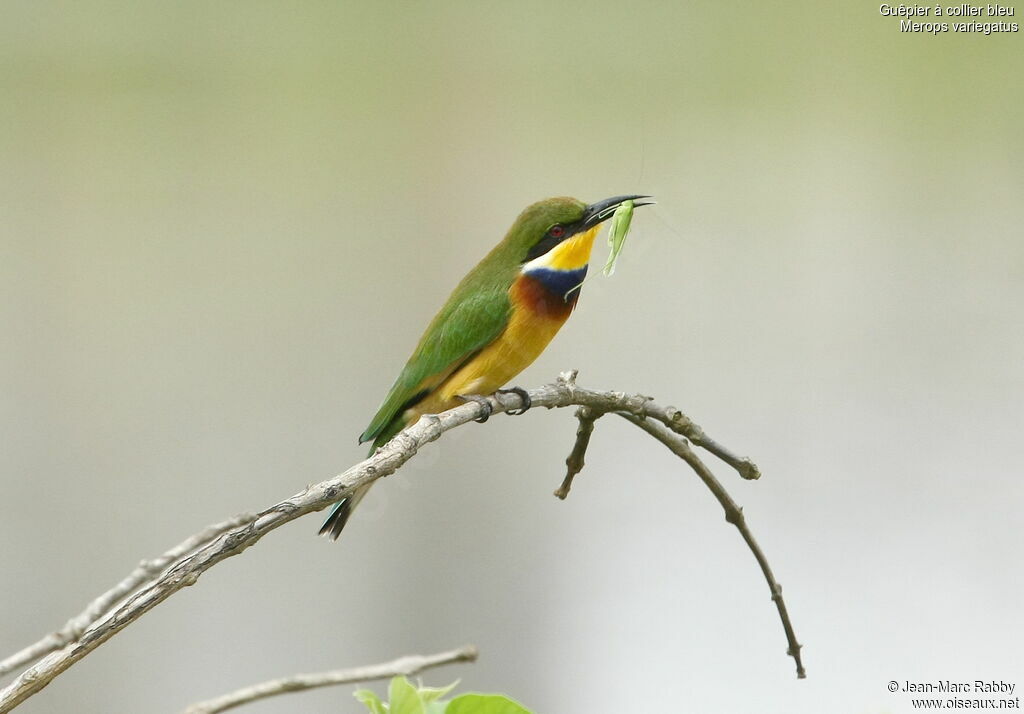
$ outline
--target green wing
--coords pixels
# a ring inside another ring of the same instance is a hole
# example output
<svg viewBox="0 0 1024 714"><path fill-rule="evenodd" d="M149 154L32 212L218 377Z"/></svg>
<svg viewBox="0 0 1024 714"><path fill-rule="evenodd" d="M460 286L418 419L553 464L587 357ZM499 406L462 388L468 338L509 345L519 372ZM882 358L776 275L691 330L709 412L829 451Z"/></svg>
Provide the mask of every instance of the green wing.
<svg viewBox="0 0 1024 714"><path fill-rule="evenodd" d="M447 378L456 368L498 337L508 323L511 308L506 281L482 285L482 276L471 273L456 289L448 301L432 321L373 419L360 438L360 443L373 439L377 447L403 428L400 415L413 402L418 401Z"/></svg>

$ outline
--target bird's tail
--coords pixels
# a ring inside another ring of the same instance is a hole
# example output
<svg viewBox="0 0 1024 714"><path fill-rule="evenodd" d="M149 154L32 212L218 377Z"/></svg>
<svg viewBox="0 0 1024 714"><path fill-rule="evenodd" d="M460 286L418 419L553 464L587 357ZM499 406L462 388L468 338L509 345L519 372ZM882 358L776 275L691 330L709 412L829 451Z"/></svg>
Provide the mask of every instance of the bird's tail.
<svg viewBox="0 0 1024 714"><path fill-rule="evenodd" d="M372 484L369 484L358 489L335 505L329 516L319 531L319 535L327 535L333 540L337 540L356 507L369 490Z"/></svg>
<svg viewBox="0 0 1024 714"><path fill-rule="evenodd" d="M327 535L333 540L337 540L356 507L372 486L372 482L356 490L350 495L335 504L329 516L319 531L319 535ZM403 428L404 419L400 417L395 419L384 429L373 436L368 437L374 439L367 455L372 456L380 446L384 445ZM360 443L367 440L367 432L360 438Z"/></svg>

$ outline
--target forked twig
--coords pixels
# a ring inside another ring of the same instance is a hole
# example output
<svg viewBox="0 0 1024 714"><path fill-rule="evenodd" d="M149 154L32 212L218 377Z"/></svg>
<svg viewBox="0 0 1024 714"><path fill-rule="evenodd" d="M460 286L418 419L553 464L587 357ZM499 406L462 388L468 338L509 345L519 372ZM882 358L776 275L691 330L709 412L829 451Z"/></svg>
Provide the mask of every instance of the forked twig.
<svg viewBox="0 0 1024 714"><path fill-rule="evenodd" d="M97 598L63 628L5 659L0 674L35 661L0 692L0 714L6 713L47 686L56 677L171 595L195 583L207 569L257 543L264 535L301 516L323 509L358 488L396 471L422 447L448 431L479 418L485 407L469 402L442 413L418 420L371 456L332 478L315 484L257 514L245 514L203 530L150 563L143 563L112 589ZM760 473L750 460L737 457L705 435L702 429L676 409L658 405L648 397L620 392L586 390L575 385L575 371L562 374L557 382L529 391L529 399L535 407L560 408L574 405L588 410L580 420L577 440L578 458L568 465L567 482L582 468L585 451L594 420L609 412L620 413L675 450L704 478L706 467L697 468L683 453L688 453L696 460L684 439L674 437L672 431L711 452L736 469L745 478L756 478ZM764 557L746 529L741 512L723 491L727 515L740 529L769 580L790 644L790 653L797 660L799 676L804 676L797 645L779 588ZM522 406L521 396L503 393L489 398L494 413ZM570 484L563 483L566 494Z"/></svg>
<svg viewBox="0 0 1024 714"><path fill-rule="evenodd" d="M255 518L253 514L241 514L222 522L209 526L199 533L192 536L155 559L142 561L128 576L115 586L95 599L80 613L71 619L60 629L0 661L0 676L32 662L75 641L91 626L116 605L143 585L151 581L170 564L208 544L225 532Z"/></svg>

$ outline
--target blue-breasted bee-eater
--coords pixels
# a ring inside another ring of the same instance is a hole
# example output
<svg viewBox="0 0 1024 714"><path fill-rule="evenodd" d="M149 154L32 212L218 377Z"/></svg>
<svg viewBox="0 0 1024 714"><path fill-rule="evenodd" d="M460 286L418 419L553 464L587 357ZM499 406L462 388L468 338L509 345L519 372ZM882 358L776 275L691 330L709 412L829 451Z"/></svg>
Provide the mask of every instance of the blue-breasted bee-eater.
<svg viewBox="0 0 1024 714"><path fill-rule="evenodd" d="M610 218L621 203L649 197L645 196L619 196L588 205L569 197L552 198L529 205L517 218L502 241L463 278L428 327L359 442L372 441L371 453L422 415L442 412L473 396L492 395L537 358L574 310L587 269L593 243L602 222ZM368 492L368 485L338 503L319 532L337 539L356 505ZM529 407L525 392L515 388L524 398L524 408Z"/></svg>

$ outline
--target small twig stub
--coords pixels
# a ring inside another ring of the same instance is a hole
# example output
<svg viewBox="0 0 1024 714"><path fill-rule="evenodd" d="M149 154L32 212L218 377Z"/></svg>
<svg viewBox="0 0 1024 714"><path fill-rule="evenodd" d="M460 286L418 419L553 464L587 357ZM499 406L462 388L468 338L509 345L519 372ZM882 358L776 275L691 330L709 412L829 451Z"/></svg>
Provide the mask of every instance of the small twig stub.
<svg viewBox="0 0 1024 714"><path fill-rule="evenodd" d="M579 421L574 446L566 460L567 472L559 488L555 490L554 495L563 501L570 492L573 480L585 465L585 456L596 420L601 415L593 415L589 407L581 406L576 410L575 415Z"/></svg>

